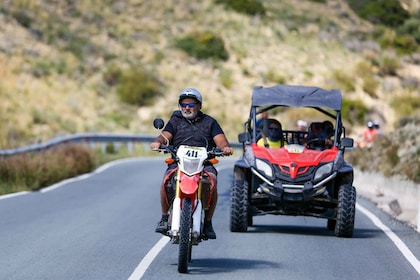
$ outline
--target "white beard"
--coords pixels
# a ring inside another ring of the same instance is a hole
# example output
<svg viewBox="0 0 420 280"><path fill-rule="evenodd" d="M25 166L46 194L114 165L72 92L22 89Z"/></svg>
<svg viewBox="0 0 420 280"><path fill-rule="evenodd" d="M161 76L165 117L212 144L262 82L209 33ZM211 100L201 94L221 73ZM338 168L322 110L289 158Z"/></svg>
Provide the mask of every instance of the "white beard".
<svg viewBox="0 0 420 280"><path fill-rule="evenodd" d="M198 111L194 111L194 112L190 110L184 111L185 110L181 110L182 116L186 118L186 119L193 120L195 119L198 113Z"/></svg>

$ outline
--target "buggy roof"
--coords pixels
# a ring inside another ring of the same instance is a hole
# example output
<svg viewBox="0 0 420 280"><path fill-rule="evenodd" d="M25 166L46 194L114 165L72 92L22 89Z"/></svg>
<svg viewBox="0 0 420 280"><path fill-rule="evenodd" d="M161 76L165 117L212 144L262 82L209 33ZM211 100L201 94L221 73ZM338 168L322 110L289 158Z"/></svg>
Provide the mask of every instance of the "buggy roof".
<svg viewBox="0 0 420 280"><path fill-rule="evenodd" d="M325 108L337 111L341 111L342 101L341 91L336 89L327 90L317 87L289 85L275 85L277 86L268 87L256 86L253 88L252 99L252 106L259 107L257 106L276 105L295 107L312 107Z"/></svg>

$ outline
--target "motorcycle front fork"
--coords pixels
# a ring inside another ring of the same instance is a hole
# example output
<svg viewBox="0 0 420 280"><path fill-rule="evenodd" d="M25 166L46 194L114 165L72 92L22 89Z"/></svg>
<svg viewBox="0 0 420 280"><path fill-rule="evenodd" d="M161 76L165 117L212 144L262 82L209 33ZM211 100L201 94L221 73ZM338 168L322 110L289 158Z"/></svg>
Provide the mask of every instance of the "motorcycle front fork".
<svg viewBox="0 0 420 280"><path fill-rule="evenodd" d="M207 210L209 206L209 201L211 186L210 180L206 174L202 174L201 180L198 192L197 197L194 202L194 210L192 214L192 226L190 235L192 239L192 244L197 246L201 239L203 230L204 216L204 210ZM174 196L170 213L170 225L169 236L171 237L174 244L179 244L179 234L181 211L181 201L179 187L179 182L175 181L176 186L174 192ZM179 176L179 173L176 175Z"/></svg>

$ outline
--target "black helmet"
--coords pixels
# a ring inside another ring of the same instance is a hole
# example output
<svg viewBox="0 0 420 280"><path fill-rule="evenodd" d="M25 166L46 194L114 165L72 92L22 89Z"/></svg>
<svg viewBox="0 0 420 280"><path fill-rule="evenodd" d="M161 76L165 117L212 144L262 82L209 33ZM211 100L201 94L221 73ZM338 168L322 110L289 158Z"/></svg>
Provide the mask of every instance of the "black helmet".
<svg viewBox="0 0 420 280"><path fill-rule="evenodd" d="M179 101L178 101L180 104L182 100L186 98L192 98L196 100L201 104L202 104L202 96L200 92L197 89L193 88L186 88L182 90L179 96Z"/></svg>

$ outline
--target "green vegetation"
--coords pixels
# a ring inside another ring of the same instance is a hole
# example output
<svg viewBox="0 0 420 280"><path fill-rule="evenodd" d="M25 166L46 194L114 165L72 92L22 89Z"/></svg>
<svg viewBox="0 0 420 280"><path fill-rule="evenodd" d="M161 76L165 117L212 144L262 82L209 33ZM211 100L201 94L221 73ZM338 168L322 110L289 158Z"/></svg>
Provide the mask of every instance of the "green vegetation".
<svg viewBox="0 0 420 280"><path fill-rule="evenodd" d="M147 156L156 155L156 153L148 150L145 152L144 147L134 146L134 150L130 152L127 148L121 147L117 148L113 143L107 143L104 150L100 149L95 150L85 144L65 144L53 147L41 152L25 153L12 156L0 156L0 195L22 191L36 191L65 179L91 172L100 165L118 159L136 156Z"/></svg>
<svg viewBox="0 0 420 280"><path fill-rule="evenodd" d="M366 172L379 172L387 176L398 175L417 183L420 183L420 162L418 159L420 155L420 149L415 147L418 137L418 130L414 129L420 125L420 116L415 116L401 119L394 133L387 135L380 135L371 148L359 149L353 150L347 154L348 161L362 170Z"/></svg>
<svg viewBox="0 0 420 280"><path fill-rule="evenodd" d="M376 24L382 24L386 26L392 27L396 27L400 25L407 19L410 17L410 14L405 10L401 7L400 1L396 0L348 0L350 7L352 7L359 16L372 22Z"/></svg>
<svg viewBox="0 0 420 280"><path fill-rule="evenodd" d="M176 47L184 51L189 55L198 59L213 59L225 61L229 59L229 55L225 48L224 44L223 39L214 34L210 32L204 32L202 33L197 33L191 34L181 38L178 38L175 43Z"/></svg>
<svg viewBox="0 0 420 280"><path fill-rule="evenodd" d="M347 71L339 69L340 70L334 70L332 73L333 79L337 82L338 86L336 86L342 90L342 91L347 92L353 92L355 89L355 85L354 78L351 73Z"/></svg>
<svg viewBox="0 0 420 280"><path fill-rule="evenodd" d="M379 69L380 74L385 76L386 75L394 76L397 75L397 71L400 67L401 65L399 60L394 57L386 55L384 56L383 56L379 62L380 71Z"/></svg>
<svg viewBox="0 0 420 280"><path fill-rule="evenodd" d="M227 88L231 88L234 82L233 79L232 74L233 76L233 71L229 69L223 68L220 71L219 76L220 82Z"/></svg>
<svg viewBox="0 0 420 280"><path fill-rule="evenodd" d="M398 35L399 34L408 34L412 36L415 40L417 44L420 44L420 13L416 15L416 16L406 20L402 25L397 28Z"/></svg>
<svg viewBox="0 0 420 280"><path fill-rule="evenodd" d="M399 97L395 97L391 103L391 105L398 114L402 116L408 116L413 115L416 111L420 109L420 97L418 96L403 96Z"/></svg>
<svg viewBox="0 0 420 280"><path fill-rule="evenodd" d="M98 165L94 154L88 147L77 145L64 145L51 148L43 152L28 153L12 156L0 157L0 194L28 190L34 191L62 180L71 177L91 171Z"/></svg>
<svg viewBox="0 0 420 280"><path fill-rule="evenodd" d="M419 20L417 15L410 15L410 13L402 7L399 0L348 0L350 7L361 17L371 22L376 25L377 31L376 38L383 49L388 48L394 48L398 54L403 55L411 54L418 51L418 45L420 38ZM391 32L392 36L389 36Z"/></svg>
<svg viewBox="0 0 420 280"><path fill-rule="evenodd" d="M342 104L342 115L343 119L347 121L352 125L363 124L364 122L365 117L369 110L363 102L359 100L353 100L343 99Z"/></svg>
<svg viewBox="0 0 420 280"><path fill-rule="evenodd" d="M222 4L231 9L237 12L246 14L251 15L265 15L266 11L263 5L260 1L256 0L215 0L216 5L217 4Z"/></svg>
<svg viewBox="0 0 420 280"><path fill-rule="evenodd" d="M163 86L155 76L140 67L136 67L132 66L128 70L122 71L114 70L116 75L115 80L112 77L112 73L108 72L105 78L107 81L112 83L113 81L117 80L117 93L121 101L130 105L137 106L142 106L153 105L155 101L158 97L163 95Z"/></svg>
<svg viewBox="0 0 420 280"><path fill-rule="evenodd" d="M361 170L365 172L374 171L378 172L382 172L386 176L398 175L393 172L399 163L398 150L398 146L392 142L390 138L384 136L378 138L375 142L372 148L359 149L352 151L349 157L349 162L356 166Z"/></svg>
<svg viewBox="0 0 420 280"><path fill-rule="evenodd" d="M283 84L287 82L287 81L286 77L283 76L278 73L274 70L272 69L270 69L265 73L263 75L264 82L269 83Z"/></svg>

